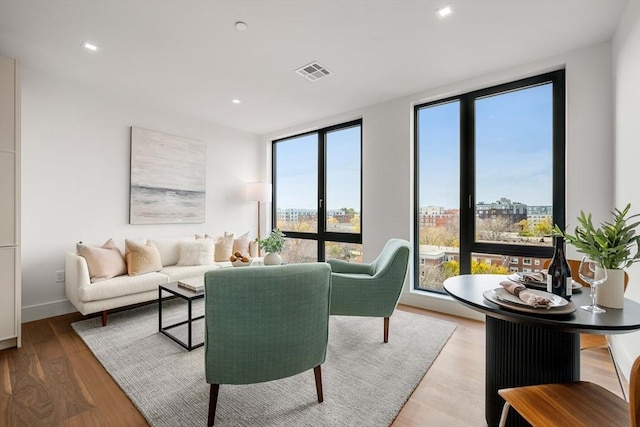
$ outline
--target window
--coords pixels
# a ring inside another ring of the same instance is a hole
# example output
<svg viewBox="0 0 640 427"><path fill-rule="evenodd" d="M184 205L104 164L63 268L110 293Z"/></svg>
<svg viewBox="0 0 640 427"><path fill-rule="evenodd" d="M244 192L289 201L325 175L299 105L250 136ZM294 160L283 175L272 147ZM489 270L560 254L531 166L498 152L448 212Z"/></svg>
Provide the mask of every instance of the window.
<svg viewBox="0 0 640 427"><path fill-rule="evenodd" d="M361 130L362 124L360 120L274 141L272 145L273 155L273 223L285 233L286 244L282 254L283 261L290 263L318 261L334 258L355 262L362 262L361 211Z"/></svg>
<svg viewBox="0 0 640 427"><path fill-rule="evenodd" d="M526 257L524 265L531 265L531 258L549 258L553 253L551 233L553 223L564 228L565 170L565 95L564 70L553 72L421 105L415 106L415 211L414 216L415 270L422 272L413 279L416 288L442 292L442 282L451 275L474 273L508 273Z"/></svg>
<svg viewBox="0 0 640 427"><path fill-rule="evenodd" d="M532 261L530 258L524 258L522 262L523 265L531 265Z"/></svg>

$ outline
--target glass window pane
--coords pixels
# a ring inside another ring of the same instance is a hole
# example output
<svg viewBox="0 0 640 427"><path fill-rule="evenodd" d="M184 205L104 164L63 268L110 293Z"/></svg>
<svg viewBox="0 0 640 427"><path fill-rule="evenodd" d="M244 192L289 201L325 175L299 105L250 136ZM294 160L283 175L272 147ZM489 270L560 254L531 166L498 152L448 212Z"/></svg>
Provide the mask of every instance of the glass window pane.
<svg viewBox="0 0 640 427"><path fill-rule="evenodd" d="M479 99L475 101L476 175L475 187L476 197L476 241L506 244L551 246L553 171L552 83L549 83Z"/></svg>
<svg viewBox="0 0 640 427"><path fill-rule="evenodd" d="M334 242L325 242L325 255L326 259L337 259L349 262L359 263L363 263L363 258L362 245L354 243Z"/></svg>
<svg viewBox="0 0 640 427"><path fill-rule="evenodd" d="M419 277L419 288L442 291L442 282L450 276L446 263L458 258L460 237L459 217L460 161L460 102L443 103L423 108L418 111L418 189Z"/></svg>
<svg viewBox="0 0 640 427"><path fill-rule="evenodd" d="M286 238L285 236L285 244L281 255L283 263L290 264L310 262L316 262L318 258L317 247L317 240Z"/></svg>
<svg viewBox="0 0 640 427"><path fill-rule="evenodd" d="M276 185L275 190L277 223L277 227L284 231L317 232L317 203L318 173L317 169L318 161L317 157L318 153L318 136L314 133L277 142L275 146L276 169L275 173Z"/></svg>
<svg viewBox="0 0 640 427"><path fill-rule="evenodd" d="M361 146L361 126L355 126L328 132L326 136L326 230L331 232L354 233L360 233L360 202L361 176L360 172Z"/></svg>

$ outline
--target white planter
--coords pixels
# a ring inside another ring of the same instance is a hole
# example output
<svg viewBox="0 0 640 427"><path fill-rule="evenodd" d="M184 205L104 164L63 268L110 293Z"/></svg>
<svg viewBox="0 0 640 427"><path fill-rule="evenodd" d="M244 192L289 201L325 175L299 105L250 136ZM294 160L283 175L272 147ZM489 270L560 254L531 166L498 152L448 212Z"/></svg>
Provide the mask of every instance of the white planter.
<svg viewBox="0 0 640 427"><path fill-rule="evenodd" d="M624 293L624 270L620 269L607 269L607 278L606 282L596 287L596 299L597 305L610 308L621 309L623 308Z"/></svg>
<svg viewBox="0 0 640 427"><path fill-rule="evenodd" d="M274 253L268 252L264 257L264 264L267 265L281 265L282 263L282 259L279 253L275 252Z"/></svg>

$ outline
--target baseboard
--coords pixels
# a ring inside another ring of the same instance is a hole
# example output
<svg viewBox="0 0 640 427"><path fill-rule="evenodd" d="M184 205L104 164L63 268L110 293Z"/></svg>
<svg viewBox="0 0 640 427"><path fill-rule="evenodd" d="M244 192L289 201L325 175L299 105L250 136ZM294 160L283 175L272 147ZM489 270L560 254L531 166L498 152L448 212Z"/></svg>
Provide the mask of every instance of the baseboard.
<svg viewBox="0 0 640 427"><path fill-rule="evenodd" d="M628 384L630 377L631 368L638 354L636 354L637 348L638 346L636 341L636 337L640 337L640 333L637 332L629 335L631 336L623 338L622 336L614 335L609 335L607 339L608 339L612 354L616 364L618 365L620 372Z"/></svg>
<svg viewBox="0 0 640 427"><path fill-rule="evenodd" d="M1 340L0 343L0 350L2 350L18 346L18 339L16 338L8 338L10 339Z"/></svg>
<svg viewBox="0 0 640 427"><path fill-rule="evenodd" d="M70 313L77 311L75 307L66 299L62 300L30 306L23 306L22 309L21 319L22 323L33 321Z"/></svg>

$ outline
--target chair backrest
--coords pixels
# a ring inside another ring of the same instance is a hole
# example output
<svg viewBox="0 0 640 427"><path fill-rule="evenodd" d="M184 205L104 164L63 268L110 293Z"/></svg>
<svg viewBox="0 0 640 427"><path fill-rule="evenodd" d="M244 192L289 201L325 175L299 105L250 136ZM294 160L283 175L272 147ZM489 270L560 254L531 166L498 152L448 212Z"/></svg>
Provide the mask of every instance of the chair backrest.
<svg viewBox="0 0 640 427"><path fill-rule="evenodd" d="M373 276L379 276L383 274L390 274L400 276L403 282L408 267L410 248L410 243L403 239L391 238L393 239L389 239L378 256L371 264L371 269L370 274Z"/></svg>
<svg viewBox="0 0 640 427"><path fill-rule="evenodd" d="M629 388L629 399L631 423L631 427L640 427L640 356L638 356L635 361L631 369Z"/></svg>
<svg viewBox="0 0 640 427"><path fill-rule="evenodd" d="M205 368L207 382L213 384L245 384L269 381L294 375L322 364L325 359L327 346L331 280L331 268L326 262L278 266L225 268L207 272L205 276Z"/></svg>
<svg viewBox="0 0 640 427"><path fill-rule="evenodd" d="M579 276L578 272L581 260L568 259L567 261L569 265L572 272L572 276L573 280L581 284L582 286L589 287L589 284L583 281ZM625 270L624 275L624 290L626 291L627 286L629 281L629 277L627 272ZM551 261L550 258L543 263L543 268L547 269Z"/></svg>

